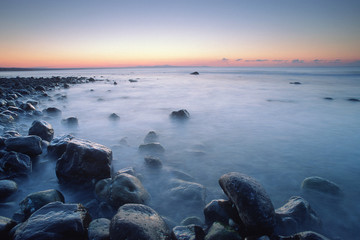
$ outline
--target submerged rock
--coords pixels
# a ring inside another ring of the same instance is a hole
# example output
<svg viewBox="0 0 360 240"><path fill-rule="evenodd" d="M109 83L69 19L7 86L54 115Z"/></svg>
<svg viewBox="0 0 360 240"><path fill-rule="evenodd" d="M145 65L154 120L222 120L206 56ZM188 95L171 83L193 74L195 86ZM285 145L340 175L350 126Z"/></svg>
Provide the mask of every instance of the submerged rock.
<svg viewBox="0 0 360 240"><path fill-rule="evenodd" d="M120 118L116 113L113 113L109 115L109 119L113 121L117 121L121 119Z"/></svg>
<svg viewBox="0 0 360 240"><path fill-rule="evenodd" d="M100 218L92 221L91 222L89 226L88 233L88 239L91 240L110 240L110 235L109 230L110 224L110 220L109 220L105 218Z"/></svg>
<svg viewBox="0 0 360 240"><path fill-rule="evenodd" d="M3 113L0 113L0 123L3 124L9 124L15 121L14 117Z"/></svg>
<svg viewBox="0 0 360 240"><path fill-rule="evenodd" d="M190 225L186 226L177 226L173 228L172 233L173 239L180 240L203 240L205 236L205 232L204 231L200 226L193 225Z"/></svg>
<svg viewBox="0 0 360 240"><path fill-rule="evenodd" d="M60 202L53 202L44 206L35 212L23 223L16 229L14 236L14 240L46 239L61 240L65 239L70 240L83 239L87 239L87 229L91 220L90 216L86 209L80 204L64 204Z"/></svg>
<svg viewBox="0 0 360 240"><path fill-rule="evenodd" d="M18 188L18 187L15 181L9 180L0 180L0 200L2 200L7 198L16 192L17 192Z"/></svg>
<svg viewBox="0 0 360 240"><path fill-rule="evenodd" d="M188 201L200 203L202 205L204 205L206 196L206 188L202 185L198 183L185 181L177 179L171 182L171 187L169 191L169 194L171 198L175 200Z"/></svg>
<svg viewBox="0 0 360 240"><path fill-rule="evenodd" d="M6 149L9 151L13 151L29 155L29 156L33 156L40 155L42 152L41 141L43 140L38 136L27 136L23 137L12 137L5 140Z"/></svg>
<svg viewBox="0 0 360 240"><path fill-rule="evenodd" d="M61 184L62 183L68 182L77 183L89 183L93 180L98 180L111 177L111 173L112 151L108 148L102 145L84 140L74 139L67 143L66 150L57 162L56 167L56 174Z"/></svg>
<svg viewBox="0 0 360 240"><path fill-rule="evenodd" d="M205 240L242 240L242 238L239 233L232 228L226 225L216 222L214 223L213 223L205 237Z"/></svg>
<svg viewBox="0 0 360 240"><path fill-rule="evenodd" d="M38 136L43 140L50 142L53 138L54 134L54 130L51 124L43 120L41 120L39 121L37 120L33 122L29 130L28 134L30 135L34 135Z"/></svg>
<svg viewBox="0 0 360 240"><path fill-rule="evenodd" d="M163 219L151 208L147 206L140 204L126 204L120 207L116 215L112 218L110 226L110 239L125 240L171 240L171 233Z"/></svg>
<svg viewBox="0 0 360 240"><path fill-rule="evenodd" d="M182 110L174 111L170 114L170 117L173 119L181 120L185 120L190 118L190 115L188 111L184 109L180 109Z"/></svg>
<svg viewBox="0 0 360 240"><path fill-rule="evenodd" d="M101 180L96 184L95 188L95 192L98 198L109 203L112 207L117 208L127 203L139 203L143 204L149 199L149 195L138 178L129 174L125 173L121 173L116 175L113 179L109 178Z"/></svg>
<svg viewBox="0 0 360 240"><path fill-rule="evenodd" d="M294 81L296 82L290 82L290 84L299 85L303 84L300 82Z"/></svg>
<svg viewBox="0 0 360 240"><path fill-rule="evenodd" d="M32 163L29 156L21 153L13 152L7 152L1 157L0 162L0 179L5 179L14 177L27 175L27 174L31 172L32 168Z"/></svg>
<svg viewBox="0 0 360 240"><path fill-rule="evenodd" d="M182 220L180 224L182 226L195 225L200 226L204 225L202 221L199 217L193 216L189 217L188 217Z"/></svg>
<svg viewBox="0 0 360 240"><path fill-rule="evenodd" d="M343 196L343 193L339 186L335 183L328 180L324 178L316 176L312 176L314 177L309 177L304 179L300 187L304 190L310 190L319 192L334 196L339 197Z"/></svg>
<svg viewBox="0 0 360 240"><path fill-rule="evenodd" d="M154 131L149 131L149 133L145 136L144 141L145 145L147 143L153 143L158 142L158 138L159 138L158 134Z"/></svg>
<svg viewBox="0 0 360 240"><path fill-rule="evenodd" d="M49 116L56 117L61 116L62 112L61 110L55 107L50 107L45 109L44 108L43 113Z"/></svg>
<svg viewBox="0 0 360 240"><path fill-rule="evenodd" d="M139 152L142 153L152 155L152 154L156 155L160 155L164 153L165 151L164 147L159 143L156 143L152 142L154 143L141 144L139 147Z"/></svg>
<svg viewBox="0 0 360 240"><path fill-rule="evenodd" d="M148 156L144 158L145 164L150 168L157 169L162 168L162 163L160 159L155 157L149 156Z"/></svg>
<svg viewBox="0 0 360 240"><path fill-rule="evenodd" d="M78 119L75 117L69 117L65 119L63 119L62 118L61 123L69 127L76 127L80 124L78 124Z"/></svg>
<svg viewBox="0 0 360 240"><path fill-rule="evenodd" d="M240 218L246 229L247 235L257 235L255 236L270 235L273 233L275 227L276 219L274 208L270 198L262 186L254 179L244 174L232 172L223 175L219 180L219 184L232 203L234 203L238 211Z"/></svg>

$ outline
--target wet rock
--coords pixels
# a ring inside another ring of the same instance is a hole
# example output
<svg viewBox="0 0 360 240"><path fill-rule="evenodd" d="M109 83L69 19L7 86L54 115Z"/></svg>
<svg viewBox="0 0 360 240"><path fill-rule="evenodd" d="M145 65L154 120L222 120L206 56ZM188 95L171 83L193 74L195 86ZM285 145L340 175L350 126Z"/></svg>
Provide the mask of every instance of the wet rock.
<svg viewBox="0 0 360 240"><path fill-rule="evenodd" d="M129 174L136 177L136 173L134 168L132 167L126 167L128 168L123 168L119 170L115 173L114 172L114 177L120 174L124 173Z"/></svg>
<svg viewBox="0 0 360 240"><path fill-rule="evenodd" d="M75 117L69 117L65 119L62 119L61 123L68 126L69 127L76 127L80 124L78 124L78 119Z"/></svg>
<svg viewBox="0 0 360 240"><path fill-rule="evenodd" d="M42 86L39 85L35 87L35 90L38 91L46 91L46 89Z"/></svg>
<svg viewBox="0 0 360 240"><path fill-rule="evenodd" d="M324 100L335 100L331 97L324 97Z"/></svg>
<svg viewBox="0 0 360 240"><path fill-rule="evenodd" d="M202 185L198 183L185 181L177 179L172 181L170 185L171 187L169 191L170 198L171 198L175 200L187 201L196 202L200 204L200 205L204 205L206 196L206 188Z"/></svg>
<svg viewBox="0 0 360 240"><path fill-rule="evenodd" d="M145 163L147 167L151 168L156 169L162 168L162 163L160 159L155 157L149 156L148 156L144 158Z"/></svg>
<svg viewBox="0 0 360 240"><path fill-rule="evenodd" d="M199 72L195 71L196 72L189 73L192 75L199 75Z"/></svg>
<svg viewBox="0 0 360 240"><path fill-rule="evenodd" d="M98 180L110 177L111 173L112 151L108 148L102 145L88 141L76 139L72 139L67 145L66 150L62 156L58 159L56 166L56 174L61 184L62 183L68 182L77 183L88 183L94 180Z"/></svg>
<svg viewBox="0 0 360 240"><path fill-rule="evenodd" d="M15 121L14 117L3 113L0 113L0 123L3 124L9 124Z"/></svg>
<svg viewBox="0 0 360 240"><path fill-rule="evenodd" d="M190 115L188 111L184 109L180 109L182 110L174 111L170 114L170 117L173 119L181 120L185 120L190 118Z"/></svg>
<svg viewBox="0 0 360 240"><path fill-rule="evenodd" d="M270 198L261 185L254 179L244 174L232 172L223 175L219 180L219 184L232 203L234 203L238 211L239 216L245 227L248 235L255 235L259 236L272 234L274 230L276 219L274 208Z"/></svg>
<svg viewBox="0 0 360 240"><path fill-rule="evenodd" d="M182 226L193 225L202 226L203 224L202 220L199 217L193 216L189 217L188 217L182 220L180 224Z"/></svg>
<svg viewBox="0 0 360 240"><path fill-rule="evenodd" d="M97 196L100 200L105 201L111 205L112 207L117 208L127 203L138 203L143 204L149 199L149 195L138 178L129 174L125 173L117 174L113 179L109 178L101 180L96 184L95 188L95 192Z"/></svg>
<svg viewBox="0 0 360 240"><path fill-rule="evenodd" d="M312 231L304 231L306 232L301 232L293 235L291 236L280 237L280 239L278 240L331 240L326 237L322 235Z"/></svg>
<svg viewBox="0 0 360 240"><path fill-rule="evenodd" d="M5 179L14 177L27 175L27 174L31 172L32 166L32 164L29 156L21 153L13 152L7 152L1 157L0 162L0 179Z"/></svg>
<svg viewBox="0 0 360 240"><path fill-rule="evenodd" d="M110 226L110 239L125 240L171 240L171 233L164 221L154 210L147 206L140 204L126 204L120 207L116 215L112 218Z"/></svg>
<svg viewBox="0 0 360 240"><path fill-rule="evenodd" d="M299 85L303 83L299 82L295 81L297 82L290 82L290 84Z"/></svg>
<svg viewBox="0 0 360 240"><path fill-rule="evenodd" d="M275 210L277 217L277 234L284 235L288 235L296 233L301 231L308 230L319 230L321 227L321 221L317 215L310 206L310 204L304 199L300 197L296 196L290 198L288 202L283 206Z"/></svg>
<svg viewBox="0 0 360 240"><path fill-rule="evenodd" d="M16 192L17 192L18 188L17 183L11 180L0 180L0 200L3 200L7 198Z"/></svg>
<svg viewBox="0 0 360 240"><path fill-rule="evenodd" d="M15 228L16 222L11 219L6 217L0 216L0 238L3 240L10 240L11 238L9 233L14 226Z"/></svg>
<svg viewBox="0 0 360 240"><path fill-rule="evenodd" d="M63 194L57 190L53 189L48 189L50 190L41 191L29 194L27 197L20 202L20 208L25 217L26 218L27 218L37 210L49 203L58 201L64 203L65 201Z"/></svg>
<svg viewBox="0 0 360 240"><path fill-rule="evenodd" d="M155 131L151 131L145 136L144 141L145 145L147 143L153 143L158 142L158 139L159 137Z"/></svg>
<svg viewBox="0 0 360 240"><path fill-rule="evenodd" d="M173 176L178 179L191 182L196 180L195 179L193 176L192 176L184 172L179 170L171 169L169 172L169 174Z"/></svg>
<svg viewBox="0 0 360 240"><path fill-rule="evenodd" d="M208 226L210 226L215 222L219 222L224 224L228 224L232 221L238 225L241 223L242 224L240 219L236 208L230 201L221 199L217 199L219 200L213 200L205 206L204 210L205 222Z"/></svg>
<svg viewBox="0 0 360 240"><path fill-rule="evenodd" d="M55 107L50 107L45 109L44 108L43 113L49 116L56 117L61 116L62 112L61 110Z"/></svg>
<svg viewBox="0 0 360 240"><path fill-rule="evenodd" d="M8 109L9 111L14 112L20 114L24 113L24 110L18 107L13 106L9 106Z"/></svg>
<svg viewBox="0 0 360 240"><path fill-rule="evenodd" d="M5 131L3 136L6 138L15 137L20 137L21 135L19 132L10 130L11 131Z"/></svg>
<svg viewBox="0 0 360 240"><path fill-rule="evenodd" d="M25 103L28 104L28 103L31 104L33 106L37 106L39 102L35 100L29 100Z"/></svg>
<svg viewBox="0 0 360 240"><path fill-rule="evenodd" d="M88 239L91 240L110 240L110 235L109 230L110 224L110 220L109 220L105 218L100 218L92 221L91 222L89 226L88 233Z"/></svg>
<svg viewBox="0 0 360 240"><path fill-rule="evenodd" d="M310 190L315 191L334 196L339 197L343 196L343 193L339 186L335 183L328 180L324 178L316 176L312 176L314 177L309 177L304 179L300 187L304 190Z"/></svg>
<svg viewBox="0 0 360 240"><path fill-rule="evenodd" d="M38 136L35 136L31 135L33 136L17 137L12 137L5 140L6 149L9 151L14 151L32 156L40 155L42 152L41 143L42 139Z"/></svg>
<svg viewBox="0 0 360 240"><path fill-rule="evenodd" d="M173 228L172 233L173 239L178 240L203 240L205 236L205 232L203 230L200 226L193 225L190 225L186 226L177 226Z"/></svg>
<svg viewBox="0 0 360 240"><path fill-rule="evenodd" d="M14 240L47 239L60 240L65 239L70 240L83 239L87 239L87 229L91 220L90 216L86 209L80 204L64 204L60 202L53 202L44 206L35 212L22 224L16 229L14 236Z"/></svg>
<svg viewBox="0 0 360 240"><path fill-rule="evenodd" d="M120 118L116 113L113 113L109 115L109 119L113 121L117 121L121 119Z"/></svg>
<svg viewBox="0 0 360 240"><path fill-rule="evenodd" d="M37 121L39 120L34 120L29 130L28 134L30 135L34 135L38 136L43 140L50 142L53 138L54 134L54 130L51 124L43 120Z"/></svg>
<svg viewBox="0 0 360 240"><path fill-rule="evenodd" d="M164 147L159 143L149 143L145 144L141 144L139 147L139 151L140 153L152 155L152 154L157 155L162 155L165 151Z"/></svg>
<svg viewBox="0 0 360 240"><path fill-rule="evenodd" d="M360 102L360 99L354 98L348 98L347 100L351 102Z"/></svg>
<svg viewBox="0 0 360 240"><path fill-rule="evenodd" d="M56 159L61 157L62 155L66 150L66 148L69 142L73 139L74 139L74 136L70 135L64 135L53 139L48 146L47 150L49 155L55 157Z"/></svg>
<svg viewBox="0 0 360 240"><path fill-rule="evenodd" d="M66 83L65 82L63 86L65 90L66 89L69 89L70 87L70 85Z"/></svg>
<svg viewBox="0 0 360 240"><path fill-rule="evenodd" d="M217 222L216 222L214 223L213 223L205 237L205 240L242 240L242 238L239 233L235 231L235 230L228 226Z"/></svg>
<svg viewBox="0 0 360 240"><path fill-rule="evenodd" d="M138 82L138 80L132 79L127 80L132 83Z"/></svg>

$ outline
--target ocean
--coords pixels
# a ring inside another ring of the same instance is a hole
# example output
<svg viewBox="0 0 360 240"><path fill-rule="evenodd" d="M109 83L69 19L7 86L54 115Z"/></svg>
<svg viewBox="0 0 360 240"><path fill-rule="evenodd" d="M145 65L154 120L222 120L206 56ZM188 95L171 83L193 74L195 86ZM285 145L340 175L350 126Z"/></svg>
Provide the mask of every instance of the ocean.
<svg viewBox="0 0 360 240"><path fill-rule="evenodd" d="M226 198L217 181L223 174L234 171L246 174L258 180L270 196L276 209L284 205L291 196L304 196L323 221L324 235L346 239L355 239L358 234L358 225L360 221L360 146L360 102L349 101L350 98L360 99L360 68L222 68L200 67L160 67L149 68L90 69L7 72L0 72L0 77L30 77L73 76L92 77L101 81L86 84L74 85L69 88L50 92L53 101L40 101L39 109L55 106L62 110L62 119L73 116L79 119L79 127L70 129L62 124L60 119L47 119L54 127L56 136L70 133L79 138L90 140L110 147L113 151L113 167L115 171L127 167L134 167L137 172L143 175L143 184L152 196L149 205L162 214L178 222L190 214L203 218L202 209L181 210L181 204L168 209L160 205L164 200L161 196L162 182L172 179L161 178L153 172L149 173L144 165L144 159L137 151L148 131L155 131L159 136L159 141L164 148L163 169L176 169L193 177L194 181L205 186L207 190L206 203L214 199ZM19 184L20 192L12 205L0 205L0 215L10 217L19 202L29 193L52 188L58 189L64 193L66 202L82 202L82 193L65 188L57 183L53 162L41 159L28 180ZM315 197L305 195L300 188L302 181L309 176L320 176L338 184L344 193L343 200L335 201L325 196ZM186 109L190 114L190 120L182 122L172 121L168 116L173 110ZM120 116L120 120L116 122L107 119L112 112ZM32 121L23 119L21 125L27 131ZM189 75L194 71L198 71L200 75Z"/></svg>

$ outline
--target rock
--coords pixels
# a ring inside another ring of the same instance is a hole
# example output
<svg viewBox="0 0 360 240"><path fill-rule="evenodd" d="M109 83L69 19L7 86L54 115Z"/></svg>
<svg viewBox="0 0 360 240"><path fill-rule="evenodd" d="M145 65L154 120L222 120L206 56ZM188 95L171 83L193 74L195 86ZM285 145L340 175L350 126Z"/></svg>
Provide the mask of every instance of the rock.
<svg viewBox="0 0 360 240"><path fill-rule="evenodd" d="M148 166L150 168L157 169L162 168L162 163L160 159L155 157L149 156L147 157L144 158L144 159L146 166Z"/></svg>
<svg viewBox="0 0 360 240"><path fill-rule="evenodd" d="M100 218L98 219L92 220L89 226L88 233L88 239L91 240L110 240L109 228L110 226L110 220L109 220L105 218Z"/></svg>
<svg viewBox="0 0 360 240"><path fill-rule="evenodd" d="M205 234L203 230L200 226L193 225L190 225L186 226L177 226L173 228L172 233L173 239L180 240L203 240L205 236Z"/></svg>
<svg viewBox="0 0 360 240"><path fill-rule="evenodd" d="M0 113L0 123L3 124L9 124L15 121L14 117L11 116L3 113Z"/></svg>
<svg viewBox="0 0 360 240"><path fill-rule="evenodd" d="M139 147L139 152L142 153L152 155L152 154L157 155L162 155L165 151L164 147L159 143L149 143L145 144L141 144Z"/></svg>
<svg viewBox="0 0 360 240"><path fill-rule="evenodd" d="M6 131L3 136L7 138L12 137L20 137L21 136L19 132L15 131Z"/></svg>
<svg viewBox="0 0 360 240"><path fill-rule="evenodd" d="M282 235L288 235L296 233L301 231L308 230L319 230L321 227L321 221L317 215L312 209L307 201L300 197L296 196L290 198L288 202L283 206L275 210L277 217L277 223L278 227L277 234Z"/></svg>
<svg viewBox="0 0 360 240"><path fill-rule="evenodd" d="M75 183L89 183L93 180L98 180L110 177L111 173L112 151L108 148L102 145L88 141L76 139L72 139L67 145L66 150L62 156L58 159L56 166L56 174L58 178L60 183L70 182Z"/></svg>
<svg viewBox="0 0 360 240"><path fill-rule="evenodd" d="M43 120L37 121L39 120L34 120L29 130L28 134L30 135L34 135L38 136L43 140L50 142L53 138L54 134L54 130L51 124Z"/></svg>
<svg viewBox="0 0 360 240"><path fill-rule="evenodd" d="M11 180L0 180L0 200L6 199L6 198L10 196L16 192L17 192L18 188L17 183Z"/></svg>
<svg viewBox="0 0 360 240"><path fill-rule="evenodd" d="M171 119L172 118L173 119L182 120L189 119L190 117L190 115L188 111L184 109L180 109L182 110L174 111L170 114Z"/></svg>
<svg viewBox="0 0 360 240"><path fill-rule="evenodd" d="M24 110L18 107L13 106L9 106L8 109L9 111L14 112L20 114L24 113Z"/></svg>
<svg viewBox="0 0 360 240"><path fill-rule="evenodd" d="M75 117L69 117L65 119L62 119L61 123L68 126L69 127L77 127L78 125L78 119Z"/></svg>
<svg viewBox="0 0 360 240"><path fill-rule="evenodd" d="M126 167L128 168L124 168L119 170L115 173L114 172L114 177L120 174L125 173L129 174L136 177L135 169L132 167Z"/></svg>
<svg viewBox="0 0 360 240"><path fill-rule="evenodd" d="M331 97L324 97L324 100L335 100Z"/></svg>
<svg viewBox="0 0 360 240"><path fill-rule="evenodd" d="M44 108L43 113L49 116L56 117L61 116L62 112L61 110L55 107L50 107L45 109Z"/></svg>
<svg viewBox="0 0 360 240"><path fill-rule="evenodd" d="M322 235L315 232L309 231L304 231L306 232L302 232L292 235L293 236L280 237L280 239L278 240L331 240L326 237Z"/></svg>
<svg viewBox="0 0 360 240"><path fill-rule="evenodd" d="M360 102L360 99L354 98L349 98L346 100L353 102Z"/></svg>
<svg viewBox="0 0 360 240"><path fill-rule="evenodd" d="M53 139L48 146L47 150L49 155L52 156L54 156L56 159L61 157L62 155L66 150L66 148L68 144L74 137L71 135L64 135Z"/></svg>
<svg viewBox="0 0 360 240"><path fill-rule="evenodd" d="M153 209L147 206L140 204L126 204L120 207L116 215L112 218L110 226L110 239L125 240L171 240L171 233L164 221Z"/></svg>
<svg viewBox="0 0 360 240"><path fill-rule="evenodd" d="M109 119L113 121L117 121L121 119L120 118L116 113L113 113L109 115Z"/></svg>
<svg viewBox="0 0 360 240"><path fill-rule="evenodd" d="M21 104L21 108L26 111L34 111L37 109L30 103L26 103L22 105Z"/></svg>
<svg viewBox="0 0 360 240"><path fill-rule="evenodd" d="M5 140L6 149L9 151L14 151L29 155L30 156L34 156L42 154L41 141L42 140L39 136L35 136L31 135L33 136L17 137L12 137Z"/></svg>
<svg viewBox="0 0 360 240"><path fill-rule="evenodd" d="M39 85L35 87L35 90L38 91L46 91L46 89L42 86Z"/></svg>
<svg viewBox="0 0 360 240"><path fill-rule="evenodd" d="M16 223L16 222L11 219L6 217L0 216L0 238L3 240L10 240L11 238L9 234L12 228L15 227Z"/></svg>
<svg viewBox="0 0 360 240"><path fill-rule="evenodd" d="M158 142L158 138L159 138L156 132L155 131L151 131L145 136L144 141L145 145L147 143L153 143Z"/></svg>
<svg viewBox="0 0 360 240"><path fill-rule="evenodd" d="M65 201L63 194L57 190L53 189L48 189L50 190L41 191L29 194L27 197L20 202L20 208L25 217L26 218L27 218L37 210L49 203L58 201L64 203Z"/></svg>
<svg viewBox="0 0 360 240"><path fill-rule="evenodd" d="M199 217L193 216L189 217L188 217L182 220L180 224L182 226L193 225L202 226L203 224L202 220Z"/></svg>
<svg viewBox="0 0 360 240"><path fill-rule="evenodd" d="M10 178L14 177L27 175L27 174L31 172L32 168L32 164L29 156L26 155L21 153L13 152L6 152L2 157L0 160L0 179Z"/></svg>
<svg viewBox="0 0 360 240"><path fill-rule="evenodd" d="M65 82L63 86L65 90L66 89L69 89L70 87L70 85L66 83Z"/></svg>
<svg viewBox="0 0 360 240"><path fill-rule="evenodd" d="M35 212L22 224L16 229L14 236L14 240L46 239L61 240L65 239L70 240L83 239L87 239L87 229L91 220L90 216L86 209L80 204L64 204L60 202L53 202L44 206Z"/></svg>
<svg viewBox="0 0 360 240"><path fill-rule="evenodd" d="M228 225L230 221L232 221L238 225L242 225L241 221L238 214L236 207L229 201L227 200L219 199L217 200L213 200L205 206L204 210L205 222L208 226L210 226L215 222L219 222Z"/></svg>
<svg viewBox="0 0 360 240"><path fill-rule="evenodd" d="M128 81L132 83L139 82L137 80L133 79L129 79Z"/></svg>
<svg viewBox="0 0 360 240"><path fill-rule="evenodd" d="M217 222L213 223L208 232L206 236L205 235L205 240L242 240L242 238L240 235L240 234L230 227Z"/></svg>
<svg viewBox="0 0 360 240"><path fill-rule="evenodd" d="M316 176L312 176L314 177L309 177L304 179L300 187L304 190L310 190L323 193L334 196L339 197L343 196L343 193L339 186L335 183L328 180L324 178Z"/></svg>
<svg viewBox="0 0 360 240"><path fill-rule="evenodd" d="M300 82L290 82L290 84L299 85L303 83Z"/></svg>
<svg viewBox="0 0 360 240"><path fill-rule="evenodd" d="M125 173L117 174L113 179L109 178L101 180L96 184L95 188L95 192L97 196L100 200L105 201L109 204L116 209L123 205L127 203L138 203L143 204L149 199L149 195L138 178L129 174Z"/></svg>
<svg viewBox="0 0 360 240"><path fill-rule="evenodd" d="M35 100L29 100L25 103L27 104L28 103L32 105L33 106L37 106L39 102Z"/></svg>
<svg viewBox="0 0 360 240"><path fill-rule="evenodd" d="M276 219L274 208L270 198L261 185L254 179L244 174L232 172L223 175L219 180L219 184L232 203L234 203L238 211L240 219L243 222L246 229L247 235L254 235L259 236L272 234L274 230Z"/></svg>
<svg viewBox="0 0 360 240"><path fill-rule="evenodd" d="M175 200L187 201L196 202L201 204L205 204L206 192L206 188L202 185L198 183L185 181L177 179L171 182L171 188L169 191L170 197Z"/></svg>
<svg viewBox="0 0 360 240"><path fill-rule="evenodd" d="M195 71L196 72L189 73L192 75L199 75L199 72Z"/></svg>

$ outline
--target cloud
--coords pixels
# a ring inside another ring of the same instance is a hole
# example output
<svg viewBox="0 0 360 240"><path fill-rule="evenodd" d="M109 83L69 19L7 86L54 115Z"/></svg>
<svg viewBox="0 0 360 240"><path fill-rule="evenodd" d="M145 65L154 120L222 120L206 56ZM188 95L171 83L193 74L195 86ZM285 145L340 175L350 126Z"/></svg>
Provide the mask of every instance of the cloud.
<svg viewBox="0 0 360 240"><path fill-rule="evenodd" d="M291 61L293 62L291 63L304 63L304 60L295 59Z"/></svg>
<svg viewBox="0 0 360 240"><path fill-rule="evenodd" d="M256 59L256 62L262 62L269 61L267 59Z"/></svg>
<svg viewBox="0 0 360 240"><path fill-rule="evenodd" d="M221 61L226 62L230 61L229 60L228 58L222 58Z"/></svg>
<svg viewBox="0 0 360 240"><path fill-rule="evenodd" d="M244 59L241 58L239 58L234 61L242 61Z"/></svg>
<svg viewBox="0 0 360 240"><path fill-rule="evenodd" d="M318 63L327 62L325 60L317 59L313 60L314 63Z"/></svg>
<svg viewBox="0 0 360 240"><path fill-rule="evenodd" d="M283 63L281 62L285 63L289 61L287 60L282 60L276 59L271 61L274 61L272 62Z"/></svg>
<svg viewBox="0 0 360 240"><path fill-rule="evenodd" d="M334 59L336 60L332 60L328 61L328 63L332 63L337 64L335 63L340 63L343 61L340 59Z"/></svg>

